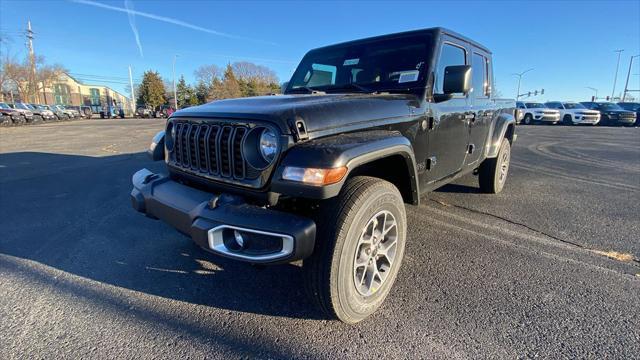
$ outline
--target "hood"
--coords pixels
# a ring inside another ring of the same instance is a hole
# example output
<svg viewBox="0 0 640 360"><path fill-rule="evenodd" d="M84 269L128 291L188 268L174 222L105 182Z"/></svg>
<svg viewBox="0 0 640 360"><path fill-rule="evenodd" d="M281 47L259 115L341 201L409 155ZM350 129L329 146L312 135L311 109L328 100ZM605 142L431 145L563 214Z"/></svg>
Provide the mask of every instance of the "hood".
<svg viewBox="0 0 640 360"><path fill-rule="evenodd" d="M279 126L284 133L290 133L288 121L303 119L310 137L313 132L329 131L339 128L345 128L356 129L360 127L371 127L371 122L377 122L381 124L401 121L410 115L410 106L417 106L415 95L405 94L306 94L302 95L278 95L221 100L194 107L190 107L176 112L172 117L195 117L264 120L269 121Z"/></svg>

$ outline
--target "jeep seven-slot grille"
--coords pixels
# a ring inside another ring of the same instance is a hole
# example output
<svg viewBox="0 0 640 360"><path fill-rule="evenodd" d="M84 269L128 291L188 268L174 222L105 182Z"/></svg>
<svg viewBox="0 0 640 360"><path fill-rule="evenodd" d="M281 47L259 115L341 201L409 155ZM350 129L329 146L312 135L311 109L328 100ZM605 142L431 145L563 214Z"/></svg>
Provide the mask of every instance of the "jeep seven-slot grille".
<svg viewBox="0 0 640 360"><path fill-rule="evenodd" d="M174 165L180 168L210 176L241 180L247 178L247 166L242 151L242 142L248 131L248 127L236 125L212 125L181 122L176 122L175 134L176 141L173 155ZM256 174L250 172L250 177L254 179Z"/></svg>

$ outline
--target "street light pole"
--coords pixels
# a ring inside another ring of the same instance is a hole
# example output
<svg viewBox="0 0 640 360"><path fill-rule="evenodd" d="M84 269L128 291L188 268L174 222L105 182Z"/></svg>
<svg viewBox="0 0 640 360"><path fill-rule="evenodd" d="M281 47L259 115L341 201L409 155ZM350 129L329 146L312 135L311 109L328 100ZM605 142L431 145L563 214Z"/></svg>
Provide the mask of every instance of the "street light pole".
<svg viewBox="0 0 640 360"><path fill-rule="evenodd" d="M639 55L631 56L630 61L628 72L625 84L625 86L623 94L622 102L624 102L626 97L626 94L628 90L628 85L632 67L633 59L637 57L640 57L640 53Z"/></svg>
<svg viewBox="0 0 640 360"><path fill-rule="evenodd" d="M611 98L611 101L613 101L617 79L617 77L619 66L621 54L624 50L625 49L618 49L618 50L613 51L618 53L617 63L615 73L613 87Z"/></svg>
<svg viewBox="0 0 640 360"><path fill-rule="evenodd" d="M598 89L591 87L586 87L586 88L591 90L595 92L595 100L599 99L598 98Z"/></svg>
<svg viewBox="0 0 640 360"><path fill-rule="evenodd" d="M175 54L173 58L173 67L172 65L173 71L173 84L174 102L174 107L176 111L178 110L177 97L176 85L175 78L175 66L176 58L180 55L176 54Z"/></svg>
<svg viewBox="0 0 640 360"><path fill-rule="evenodd" d="M528 72L534 70L534 68L532 68L520 73L514 73L511 75L518 76L518 83L517 87L516 102L519 98L520 94L520 88L522 76Z"/></svg>

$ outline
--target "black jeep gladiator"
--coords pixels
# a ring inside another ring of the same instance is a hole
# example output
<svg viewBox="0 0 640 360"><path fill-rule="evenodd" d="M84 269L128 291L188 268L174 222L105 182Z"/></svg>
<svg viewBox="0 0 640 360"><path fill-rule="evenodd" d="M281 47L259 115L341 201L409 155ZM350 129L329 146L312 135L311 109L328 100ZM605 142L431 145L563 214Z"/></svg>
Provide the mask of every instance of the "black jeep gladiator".
<svg viewBox="0 0 640 360"><path fill-rule="evenodd" d="M309 293L329 316L351 324L364 319L381 305L394 283L403 258L407 231L405 204L419 205L421 195L474 171L478 176L481 191L495 194L503 189L509 168L511 143L515 140L515 102L495 102L492 97L492 63L489 49L447 29L433 28L364 39L316 49L305 54L282 95L223 100L178 111L167 120L166 129L155 136L148 152L154 160L165 160L168 174L162 175L143 169L133 175L132 205L136 210L167 222L191 238L204 249L226 257L255 264L275 264L303 260L302 268Z"/></svg>

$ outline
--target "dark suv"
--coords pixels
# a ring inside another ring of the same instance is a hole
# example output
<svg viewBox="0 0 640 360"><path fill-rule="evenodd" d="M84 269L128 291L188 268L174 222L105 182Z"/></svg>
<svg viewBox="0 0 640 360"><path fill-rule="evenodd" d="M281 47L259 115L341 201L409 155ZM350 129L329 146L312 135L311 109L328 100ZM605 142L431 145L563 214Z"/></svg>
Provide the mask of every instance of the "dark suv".
<svg viewBox="0 0 640 360"><path fill-rule="evenodd" d="M605 102L580 102L589 109L600 111L601 115L600 125L607 125L612 126L616 125L629 126L633 125L636 121L636 114L632 111L625 110L615 103Z"/></svg>
<svg viewBox="0 0 640 360"><path fill-rule="evenodd" d="M636 126L640 126L640 103L630 102L619 102L618 105L625 110L635 112L636 116L636 120L635 124Z"/></svg>
<svg viewBox="0 0 640 360"><path fill-rule="evenodd" d="M133 175L132 205L136 210L171 224L209 252L240 261L261 264L285 263L303 259L303 268L309 293L329 316L354 324L374 312L388 295L402 262L407 236L406 204L418 204L422 195L467 174L477 172L481 191L494 194L502 191L509 169L511 144L515 139L515 101L494 102L491 52L483 46L449 30L434 28L364 39L308 51L293 74L284 95L223 100L178 111L167 120L166 130L155 135L149 151L153 159L165 160L168 174L156 174L144 168Z"/></svg>

